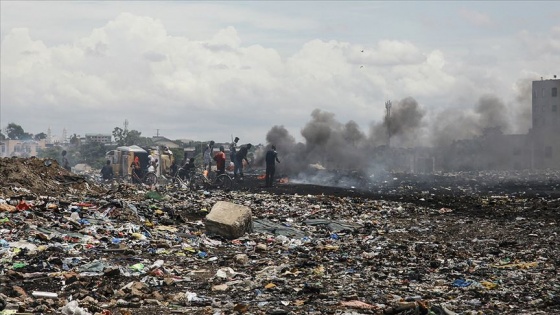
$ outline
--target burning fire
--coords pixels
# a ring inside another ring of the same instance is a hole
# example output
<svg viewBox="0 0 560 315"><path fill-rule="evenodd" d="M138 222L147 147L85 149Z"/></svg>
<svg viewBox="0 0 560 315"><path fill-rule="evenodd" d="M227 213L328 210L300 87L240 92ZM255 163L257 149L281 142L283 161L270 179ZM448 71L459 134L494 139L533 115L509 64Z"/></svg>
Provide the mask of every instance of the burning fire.
<svg viewBox="0 0 560 315"><path fill-rule="evenodd" d="M279 178L278 181L279 183L284 184L288 183L289 181L288 177L281 177L283 178ZM263 180L266 178L266 174L262 174L256 177L258 178L256 179Z"/></svg>

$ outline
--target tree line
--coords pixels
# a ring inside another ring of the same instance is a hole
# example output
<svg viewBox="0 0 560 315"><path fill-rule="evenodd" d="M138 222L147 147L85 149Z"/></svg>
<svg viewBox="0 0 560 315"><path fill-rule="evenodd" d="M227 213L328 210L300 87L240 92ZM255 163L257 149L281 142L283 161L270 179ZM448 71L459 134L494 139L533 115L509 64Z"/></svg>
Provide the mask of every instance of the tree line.
<svg viewBox="0 0 560 315"><path fill-rule="evenodd" d="M87 164L94 168L101 168L105 163L105 157L107 152L121 146L126 146L137 145L144 148L152 147L156 145L151 137L143 137L140 131L134 130L129 130L118 127L115 127L111 134L115 141L110 145L97 142L87 142L83 143L78 135L74 134L69 138L68 143L56 143L48 145L46 148L38 148L37 158L48 158L60 160L62 151L66 150L68 159L71 165L82 164ZM12 122L7 125L4 132L0 131L0 140L4 140L8 139L15 140L34 140L39 141L48 137L44 132L33 134L25 131L21 125ZM184 153L183 148L186 144L179 142L180 148L170 148L176 158L182 159ZM196 149L195 153L198 153L201 142L194 142L187 145L194 145Z"/></svg>

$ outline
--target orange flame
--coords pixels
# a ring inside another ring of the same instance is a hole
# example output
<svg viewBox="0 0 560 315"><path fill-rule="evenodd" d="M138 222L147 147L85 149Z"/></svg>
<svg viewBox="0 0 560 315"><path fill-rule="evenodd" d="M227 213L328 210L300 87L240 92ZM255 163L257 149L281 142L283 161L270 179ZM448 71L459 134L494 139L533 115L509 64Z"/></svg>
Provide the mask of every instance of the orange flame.
<svg viewBox="0 0 560 315"><path fill-rule="evenodd" d="M279 179L279 183L280 183L284 184L289 182L289 181L288 177L284 177Z"/></svg>
<svg viewBox="0 0 560 315"><path fill-rule="evenodd" d="M203 174L206 178L208 174L208 170L204 170L203 173Z"/></svg>
<svg viewBox="0 0 560 315"><path fill-rule="evenodd" d="M260 175L256 178L260 180L265 179L266 175L267 174L264 174Z"/></svg>

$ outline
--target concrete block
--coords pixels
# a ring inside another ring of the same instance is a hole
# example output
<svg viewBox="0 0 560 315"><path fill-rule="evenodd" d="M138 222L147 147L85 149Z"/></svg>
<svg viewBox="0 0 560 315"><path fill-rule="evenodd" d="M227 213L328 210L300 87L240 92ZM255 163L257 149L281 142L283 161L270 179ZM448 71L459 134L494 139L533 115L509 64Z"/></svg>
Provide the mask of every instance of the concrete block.
<svg viewBox="0 0 560 315"><path fill-rule="evenodd" d="M209 235L218 235L228 239L236 239L248 232L252 232L252 214L250 208L240 205L223 201L218 201L212 208L210 212L206 217L206 233Z"/></svg>

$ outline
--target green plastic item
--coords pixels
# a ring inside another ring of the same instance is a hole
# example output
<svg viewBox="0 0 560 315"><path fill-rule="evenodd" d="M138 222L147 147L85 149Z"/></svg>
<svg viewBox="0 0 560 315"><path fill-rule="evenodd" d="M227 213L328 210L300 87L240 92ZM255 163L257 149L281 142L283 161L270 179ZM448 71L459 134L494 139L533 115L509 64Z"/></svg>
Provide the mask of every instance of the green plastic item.
<svg viewBox="0 0 560 315"><path fill-rule="evenodd" d="M145 266L141 263L136 263L138 264L135 264L129 267L131 269L135 271L138 271L139 272L143 270Z"/></svg>
<svg viewBox="0 0 560 315"><path fill-rule="evenodd" d="M27 265L26 264L21 262L17 262L12 265L13 269L18 269L23 268Z"/></svg>
<svg viewBox="0 0 560 315"><path fill-rule="evenodd" d="M150 191L145 194L145 198L148 199L161 200L162 198L161 194L155 191Z"/></svg>

